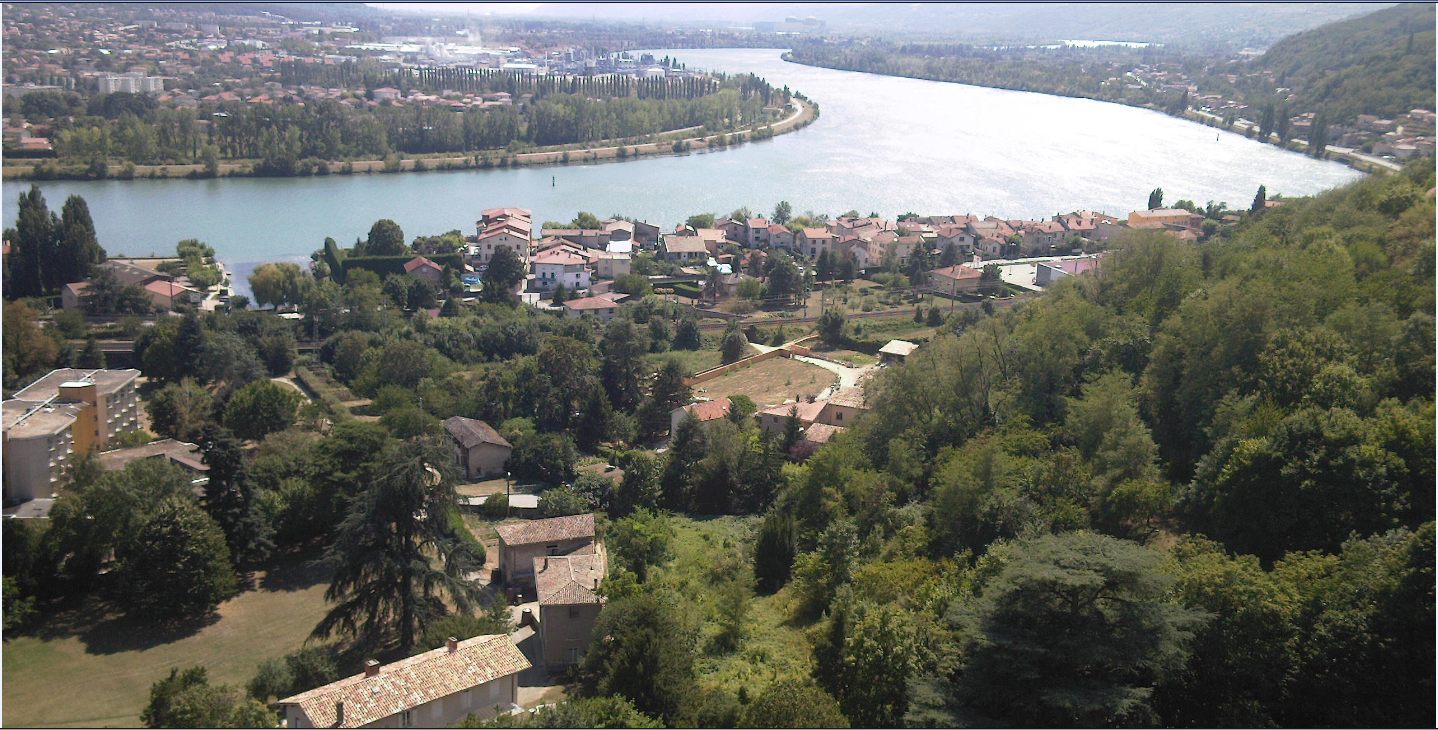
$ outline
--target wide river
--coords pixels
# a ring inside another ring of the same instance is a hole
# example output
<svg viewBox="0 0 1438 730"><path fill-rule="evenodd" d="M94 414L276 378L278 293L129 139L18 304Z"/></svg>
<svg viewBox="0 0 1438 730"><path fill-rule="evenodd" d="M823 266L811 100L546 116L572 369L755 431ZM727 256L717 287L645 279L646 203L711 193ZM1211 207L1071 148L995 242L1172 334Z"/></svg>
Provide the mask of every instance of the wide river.
<svg viewBox="0 0 1438 730"><path fill-rule="evenodd" d="M778 86L799 90L820 104L822 116L807 128L769 140L714 152L611 163L490 170L296 178L86 182L56 181L38 183L53 210L72 192L87 199L102 245L113 254L171 253L177 240L196 237L213 245L246 290L243 279L259 261L304 259L330 235L345 244L365 234L376 218L394 218L409 237L458 229L470 232L482 208L509 206L533 208L536 220L569 220L577 211L630 216L668 228L696 212L726 213L742 206L767 214L779 200L790 200L795 211L951 214L969 213L1028 218L1085 208L1121 215L1146 204L1150 189L1163 187L1166 200L1223 201L1245 209L1261 183L1270 194L1307 195L1350 181L1361 175L1342 164L1315 160L1163 114L1102 102L816 68L783 62L777 50L717 49L665 51L694 67L759 74ZM17 198L30 182L3 183L4 221L13 226Z"/></svg>

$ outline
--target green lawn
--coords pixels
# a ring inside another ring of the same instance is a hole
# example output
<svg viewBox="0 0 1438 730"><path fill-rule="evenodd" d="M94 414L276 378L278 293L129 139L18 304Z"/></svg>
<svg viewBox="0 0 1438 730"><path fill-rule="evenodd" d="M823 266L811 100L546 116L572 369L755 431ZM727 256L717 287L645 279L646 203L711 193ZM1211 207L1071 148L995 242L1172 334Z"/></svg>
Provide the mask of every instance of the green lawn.
<svg viewBox="0 0 1438 730"><path fill-rule="evenodd" d="M686 374L691 375L716 367L721 364L721 353L716 349L703 349L694 351L680 350L672 350L661 353L652 353L646 356L650 366L657 370L671 357L680 360Z"/></svg>
<svg viewBox="0 0 1438 730"><path fill-rule="evenodd" d="M297 650L326 610L322 595L328 583L312 569L291 565L277 569L260 581L260 589L243 593L219 607L219 618L195 630L168 632L137 625L124 618L103 616L94 606L56 614L35 631L6 640L3 645L3 724L7 726L139 726L139 716L148 699L150 685L176 667L204 665L213 681L232 685L247 682L261 661Z"/></svg>
<svg viewBox="0 0 1438 730"><path fill-rule="evenodd" d="M703 617L696 671L702 685L724 689L736 695L742 686L752 697L777 678L808 676L812 663L807 626L792 620L794 613L789 587L772 596L756 596L751 600L747 635L736 652L721 653L712 649L711 640L718 632L713 597L716 566L731 558L749 562L746 546L752 544L751 532L757 530L761 517L675 518L676 536L672 546L676 558L662 569L662 578L695 604L696 613Z"/></svg>

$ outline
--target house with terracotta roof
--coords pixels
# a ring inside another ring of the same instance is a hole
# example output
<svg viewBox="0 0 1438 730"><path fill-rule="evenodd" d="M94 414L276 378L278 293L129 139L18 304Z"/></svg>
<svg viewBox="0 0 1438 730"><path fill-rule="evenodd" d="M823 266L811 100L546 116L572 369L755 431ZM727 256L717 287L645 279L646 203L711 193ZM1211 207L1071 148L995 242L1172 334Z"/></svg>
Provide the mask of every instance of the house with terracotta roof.
<svg viewBox="0 0 1438 730"><path fill-rule="evenodd" d="M444 275L443 267L431 260L423 256L418 256L405 263L404 270L407 275L425 282L437 287L442 284Z"/></svg>
<svg viewBox="0 0 1438 730"><path fill-rule="evenodd" d="M594 625L604 601L597 591L607 572L607 557L602 544L596 543L594 552L557 556L540 556L532 559L538 606L540 653L544 666L555 668L577 664L591 641Z"/></svg>
<svg viewBox="0 0 1438 730"><path fill-rule="evenodd" d="M796 237L795 245L801 254L817 259L820 253L828 249L837 239L835 235L823 227L803 228Z"/></svg>
<svg viewBox="0 0 1438 730"><path fill-rule="evenodd" d="M792 401L762 409L755 414L761 430L770 435L782 436L787 428L788 419L791 414L797 418L802 429L814 423L824 405L824 401L813 401L802 400Z"/></svg>
<svg viewBox="0 0 1438 730"><path fill-rule="evenodd" d="M847 427L851 425L856 418L869 410L865 404L863 390L858 386L841 389L827 400L823 401L824 405L815 420L816 424L826 424L832 426Z"/></svg>
<svg viewBox="0 0 1438 730"><path fill-rule="evenodd" d="M1134 211L1129 214L1128 223L1131 228L1142 229L1164 229L1171 225L1186 229L1195 230L1200 229L1204 216L1182 209L1151 209L1153 210Z"/></svg>
<svg viewBox="0 0 1438 730"><path fill-rule="evenodd" d="M713 422L725 418L729 413L732 403L727 397L722 399L699 402L676 408L671 411L671 436L677 429L679 423L691 414L702 424Z"/></svg>
<svg viewBox="0 0 1438 730"><path fill-rule="evenodd" d="M935 269L929 272L930 286L937 291L953 294L963 291L971 291L979 288L982 271L963 264L957 264L952 266Z"/></svg>
<svg viewBox="0 0 1438 730"><path fill-rule="evenodd" d="M683 235L671 234L665 236L661 244L661 256L667 260L677 262L703 262L711 254L704 238L697 235Z"/></svg>
<svg viewBox="0 0 1438 730"><path fill-rule="evenodd" d="M788 250L793 248L795 243L795 236L794 232L784 225L776 224L770 224L769 229L769 242L772 247L784 249Z"/></svg>
<svg viewBox="0 0 1438 730"><path fill-rule="evenodd" d="M805 429L800 438L791 448L789 456L796 461L804 461L839 434L843 432L846 428L820 423L815 423Z"/></svg>
<svg viewBox="0 0 1438 730"><path fill-rule="evenodd" d="M607 322L613 319L620 306L620 302L610 293L568 300L563 302L566 317L580 318L587 314L595 317L601 322Z"/></svg>
<svg viewBox="0 0 1438 730"><path fill-rule="evenodd" d="M541 291L549 291L561 284L569 291L573 292L589 288L591 280L590 260L563 246L556 246L534 256L531 260L531 266L534 277L533 281L535 288Z"/></svg>
<svg viewBox="0 0 1438 730"><path fill-rule="evenodd" d="M512 450L512 445L485 421L458 416L445 419L443 424L453 443L456 462L466 479L473 480L499 476L504 473L505 467Z"/></svg>
<svg viewBox="0 0 1438 730"><path fill-rule="evenodd" d="M745 244L751 249L770 244L769 223L765 218L755 217L746 220L744 226Z"/></svg>
<svg viewBox="0 0 1438 730"><path fill-rule="evenodd" d="M382 666L373 659L366 662L364 672L278 701L285 714L285 728L366 728L451 727L472 714L486 720L517 709L518 675L533 666L507 635L483 635L460 641L451 636L445 646Z"/></svg>
<svg viewBox="0 0 1438 730"><path fill-rule="evenodd" d="M535 587L535 558L596 553L594 513L582 514L497 525L495 529L498 536L499 557L498 564L503 582L514 587Z"/></svg>

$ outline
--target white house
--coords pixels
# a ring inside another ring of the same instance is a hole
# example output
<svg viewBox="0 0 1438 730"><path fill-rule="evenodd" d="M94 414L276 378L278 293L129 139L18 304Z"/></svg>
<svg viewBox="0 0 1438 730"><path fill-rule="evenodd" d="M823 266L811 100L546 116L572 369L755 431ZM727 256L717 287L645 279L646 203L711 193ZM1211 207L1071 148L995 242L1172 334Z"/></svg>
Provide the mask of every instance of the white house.
<svg viewBox="0 0 1438 730"><path fill-rule="evenodd" d="M555 247L536 255L531 261L535 287L542 291L550 291L560 284L570 291L588 289L591 282L591 272L586 259L562 247Z"/></svg>

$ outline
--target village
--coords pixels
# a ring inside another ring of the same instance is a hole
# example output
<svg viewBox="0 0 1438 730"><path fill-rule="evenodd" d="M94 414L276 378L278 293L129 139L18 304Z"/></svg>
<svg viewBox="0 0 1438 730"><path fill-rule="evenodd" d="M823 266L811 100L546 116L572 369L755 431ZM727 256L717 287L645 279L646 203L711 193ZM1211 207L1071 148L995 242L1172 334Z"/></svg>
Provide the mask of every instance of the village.
<svg viewBox="0 0 1438 730"><path fill-rule="evenodd" d="M751 341L735 358L692 365L683 382L695 395L669 413L669 439L682 430L748 419L768 438L789 444L787 458L801 463L865 414L864 384L879 369L904 362L941 328L939 310L1001 306L1102 266L1106 243L1128 229L1150 229L1196 243L1239 217L1220 212L1216 219L1181 208L1133 211L1126 219L1085 210L1038 221L962 215L883 217L805 215L793 220L783 205L773 221L761 216L721 217L663 230L652 223L613 218L586 229L535 224L530 210L510 206L484 210L457 253L403 258L403 276L445 298L474 304L497 257L519 260L525 273L510 293L531 309L601 328L642 298L656 298L698 318L703 329L749 327ZM278 701L290 727L441 724L542 704L561 689L563 672L582 658L603 599L597 587L609 571L593 513L547 517L541 501L548 486L511 475L513 444L486 421L457 415L443 421L462 483L456 489L475 530L498 560L474 580L509 599L515 630L509 635L450 639L446 646L387 665L371 662L361 674ZM99 469L117 472L138 461L160 459L187 473L196 494L203 494L211 471L200 445L168 437L115 448L128 436L153 428L141 395L146 379L137 369L57 369L5 400L5 515L21 519L45 519L59 494L72 456L97 451ZM202 260L115 258L98 265L95 280L69 283L62 291L62 311L86 312L99 290L143 291L153 316L245 305L226 277L196 287L180 264L201 265ZM863 345L850 336L839 342L811 329L821 311L844 311L880 338ZM297 368L297 376L273 378L312 399L328 378ZM619 483L623 470L592 459L580 471ZM799 273L783 292L775 288L775 265ZM302 329L302 315L293 305L274 312ZM754 337L759 325L778 327L772 338ZM314 275L325 276L324 256L316 255ZM440 317L439 305L416 313Z"/></svg>

